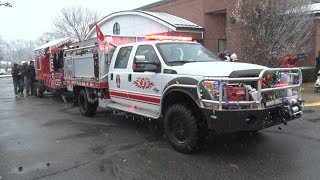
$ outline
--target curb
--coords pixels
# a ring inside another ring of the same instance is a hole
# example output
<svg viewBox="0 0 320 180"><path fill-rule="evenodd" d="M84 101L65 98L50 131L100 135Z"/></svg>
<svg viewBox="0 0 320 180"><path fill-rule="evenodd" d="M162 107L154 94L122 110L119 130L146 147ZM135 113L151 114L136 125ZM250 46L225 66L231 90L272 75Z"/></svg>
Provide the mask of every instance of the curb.
<svg viewBox="0 0 320 180"><path fill-rule="evenodd" d="M0 78L3 78L12 77L12 75L0 75Z"/></svg>
<svg viewBox="0 0 320 180"><path fill-rule="evenodd" d="M312 103L304 104L305 107L313 107L320 106L320 102L314 102L316 103Z"/></svg>

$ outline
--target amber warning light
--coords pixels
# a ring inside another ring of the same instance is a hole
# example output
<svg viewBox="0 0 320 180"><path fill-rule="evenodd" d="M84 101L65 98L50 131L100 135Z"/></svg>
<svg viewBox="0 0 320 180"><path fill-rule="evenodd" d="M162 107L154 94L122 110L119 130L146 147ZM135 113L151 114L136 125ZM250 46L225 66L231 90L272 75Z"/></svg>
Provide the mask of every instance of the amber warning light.
<svg viewBox="0 0 320 180"><path fill-rule="evenodd" d="M172 36L163 36L153 35L149 35L151 36L147 36L146 39L149 40L169 40L184 41L192 41L192 37L188 37Z"/></svg>

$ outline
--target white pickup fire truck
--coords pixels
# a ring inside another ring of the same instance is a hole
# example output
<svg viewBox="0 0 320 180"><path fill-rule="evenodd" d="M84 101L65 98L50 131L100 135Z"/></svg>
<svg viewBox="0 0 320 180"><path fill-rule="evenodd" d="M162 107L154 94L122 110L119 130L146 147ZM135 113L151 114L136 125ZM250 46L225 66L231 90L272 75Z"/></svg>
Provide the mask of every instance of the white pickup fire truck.
<svg viewBox="0 0 320 180"><path fill-rule="evenodd" d="M206 136L209 129L219 133L243 131L257 131L302 117L301 94L302 75L299 68L268 68L263 66L245 63L223 61L209 51L200 44L185 37L148 36L145 41L141 41L136 38L129 43L101 48L97 45L88 46L65 51L65 59L64 72L68 89L76 95L81 114L87 116L93 116L98 106L106 107L156 120L162 123L166 134L173 147L180 152L189 153L198 150L199 142Z"/></svg>

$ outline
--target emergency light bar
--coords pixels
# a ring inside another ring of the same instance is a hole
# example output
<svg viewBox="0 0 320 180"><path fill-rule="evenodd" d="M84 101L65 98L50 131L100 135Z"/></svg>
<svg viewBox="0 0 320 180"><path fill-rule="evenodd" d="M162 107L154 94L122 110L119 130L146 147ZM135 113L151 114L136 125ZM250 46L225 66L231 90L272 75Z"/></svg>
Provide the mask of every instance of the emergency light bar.
<svg viewBox="0 0 320 180"><path fill-rule="evenodd" d="M146 39L149 40L170 40L185 41L192 41L192 37L188 37L172 36L165 36L153 35L149 35L151 36L147 36Z"/></svg>

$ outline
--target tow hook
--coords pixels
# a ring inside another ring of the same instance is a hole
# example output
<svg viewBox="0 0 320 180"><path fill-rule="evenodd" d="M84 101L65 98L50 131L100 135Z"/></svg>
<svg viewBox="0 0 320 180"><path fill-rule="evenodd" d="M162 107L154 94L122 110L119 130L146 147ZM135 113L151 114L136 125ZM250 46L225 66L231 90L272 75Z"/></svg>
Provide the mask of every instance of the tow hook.
<svg viewBox="0 0 320 180"><path fill-rule="evenodd" d="M284 99L283 102L283 106L279 111L279 115L281 116L283 124L286 125L287 125L287 121L294 119L296 116L302 114L302 107L299 101L295 99Z"/></svg>
<svg viewBox="0 0 320 180"><path fill-rule="evenodd" d="M287 125L287 120L283 118L282 117L282 121L284 125Z"/></svg>
<svg viewBox="0 0 320 180"><path fill-rule="evenodd" d="M281 117L282 123L285 125L287 125L287 122L290 118L290 112L288 107L283 107L279 110L279 114Z"/></svg>

